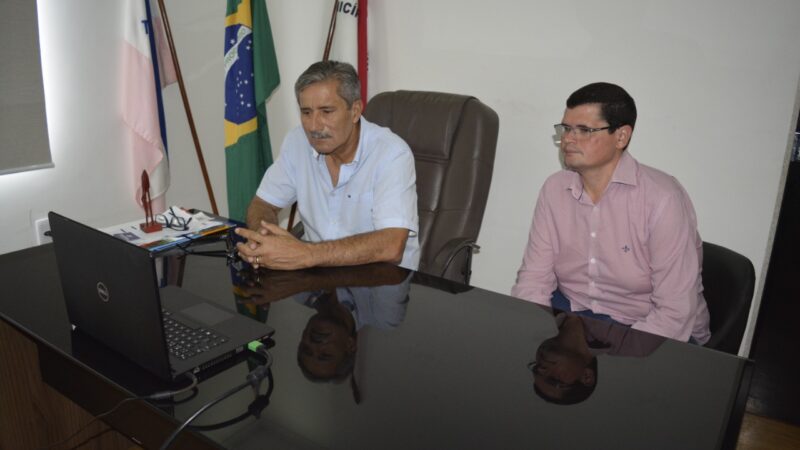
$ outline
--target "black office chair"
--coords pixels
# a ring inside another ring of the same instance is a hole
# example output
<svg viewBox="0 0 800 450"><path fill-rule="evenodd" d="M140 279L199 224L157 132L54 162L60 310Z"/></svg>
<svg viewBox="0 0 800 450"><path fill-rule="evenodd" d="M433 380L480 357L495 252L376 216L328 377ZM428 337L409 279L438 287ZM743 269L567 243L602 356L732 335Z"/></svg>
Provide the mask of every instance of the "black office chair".
<svg viewBox="0 0 800 450"><path fill-rule="evenodd" d="M707 242L703 242L703 257L702 278L704 289L704 294L710 315L710 329L713 336L704 346L737 355L743 337L748 318L755 285L755 273L753 265L749 259L742 255L726 248Z"/></svg>
<svg viewBox="0 0 800 450"><path fill-rule="evenodd" d="M476 244L488 196L493 170L499 125L498 114L474 97L436 92L410 91L381 92L370 100L364 114L369 121L389 128L407 142L414 154L417 180L420 257L419 271L467 284L470 278L472 254L479 248Z"/></svg>

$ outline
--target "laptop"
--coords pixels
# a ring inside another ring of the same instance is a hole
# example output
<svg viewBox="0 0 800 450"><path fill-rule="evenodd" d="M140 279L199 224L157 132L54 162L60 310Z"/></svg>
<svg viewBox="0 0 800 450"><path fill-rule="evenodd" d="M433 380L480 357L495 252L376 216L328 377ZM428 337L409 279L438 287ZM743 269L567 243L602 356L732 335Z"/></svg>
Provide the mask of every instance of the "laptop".
<svg viewBox="0 0 800 450"><path fill-rule="evenodd" d="M173 381L188 372L197 374L242 352L250 341L266 339L275 332L271 327L175 286L160 288L155 263L156 256L150 251L50 211L48 215L63 292L70 322L79 330L104 344L165 381Z"/></svg>

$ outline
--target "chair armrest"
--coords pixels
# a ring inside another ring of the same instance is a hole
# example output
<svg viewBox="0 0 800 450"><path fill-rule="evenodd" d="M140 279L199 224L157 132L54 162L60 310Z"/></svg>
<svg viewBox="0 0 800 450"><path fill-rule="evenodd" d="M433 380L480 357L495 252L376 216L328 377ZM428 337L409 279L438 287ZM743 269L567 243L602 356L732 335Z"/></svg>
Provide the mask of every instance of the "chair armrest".
<svg viewBox="0 0 800 450"><path fill-rule="evenodd" d="M292 228L290 232L295 238L300 239L303 237L304 233L304 227L303 223L298 221Z"/></svg>
<svg viewBox="0 0 800 450"><path fill-rule="evenodd" d="M460 252L464 251L468 251L467 265L465 277L465 284L469 281L471 261L471 255L478 252L480 248L475 242L475 240L467 237L457 237L449 240L435 256L433 262L435 268L441 268L441 272L437 273L440 277L444 277L450 265Z"/></svg>

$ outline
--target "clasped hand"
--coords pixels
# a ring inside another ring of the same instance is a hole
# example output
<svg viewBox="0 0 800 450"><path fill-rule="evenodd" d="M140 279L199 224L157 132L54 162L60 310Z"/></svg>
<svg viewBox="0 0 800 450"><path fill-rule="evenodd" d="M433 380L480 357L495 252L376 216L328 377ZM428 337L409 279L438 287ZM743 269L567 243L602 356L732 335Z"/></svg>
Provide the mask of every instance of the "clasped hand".
<svg viewBox="0 0 800 450"><path fill-rule="evenodd" d="M288 298L295 294L308 290L309 284L313 279L313 275L304 270L292 271L269 270L245 268L237 274L240 281L235 287L238 295L237 301L242 304L265 305L280 300Z"/></svg>
<svg viewBox="0 0 800 450"><path fill-rule="evenodd" d="M301 269L313 266L313 256L310 244L297 239L287 231L276 225L260 221L261 227L256 231L243 228L237 228L235 233L245 238L248 242L236 244L240 257L251 264L255 268L264 267L272 269L287 270Z"/></svg>

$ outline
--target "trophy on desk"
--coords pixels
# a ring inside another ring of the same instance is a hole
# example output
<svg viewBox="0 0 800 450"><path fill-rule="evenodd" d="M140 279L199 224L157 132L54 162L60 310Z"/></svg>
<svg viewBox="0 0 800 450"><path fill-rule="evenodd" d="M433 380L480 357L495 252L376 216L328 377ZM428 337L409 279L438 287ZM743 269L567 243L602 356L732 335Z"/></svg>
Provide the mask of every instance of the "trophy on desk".
<svg viewBox="0 0 800 450"><path fill-rule="evenodd" d="M162 225L154 220L150 190L149 178L147 173L144 169L141 176L142 184L142 195L141 199L145 214L145 222L140 224L140 229L146 233L158 232L162 230Z"/></svg>

